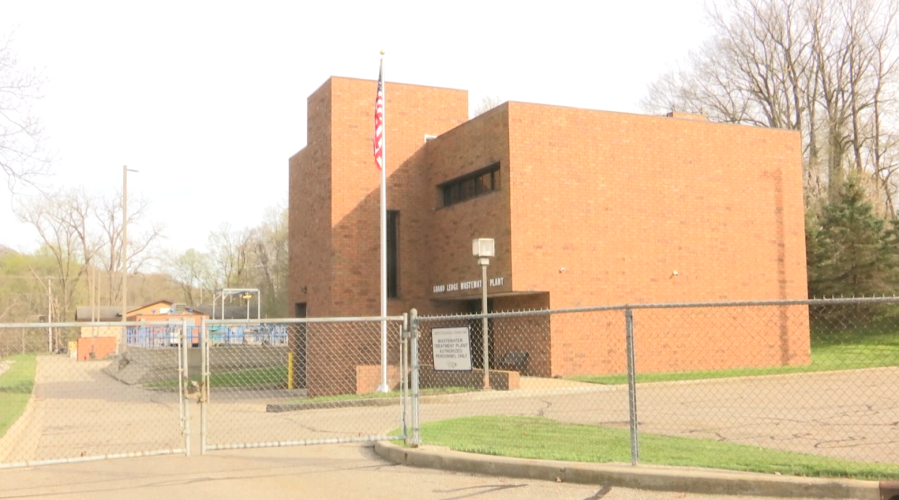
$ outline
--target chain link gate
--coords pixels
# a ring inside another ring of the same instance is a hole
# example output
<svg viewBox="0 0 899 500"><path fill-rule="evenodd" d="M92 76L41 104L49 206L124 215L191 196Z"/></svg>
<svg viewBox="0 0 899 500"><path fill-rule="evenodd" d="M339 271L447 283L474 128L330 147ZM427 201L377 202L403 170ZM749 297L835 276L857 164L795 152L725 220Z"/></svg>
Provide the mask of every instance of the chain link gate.
<svg viewBox="0 0 899 500"><path fill-rule="evenodd" d="M407 407L407 340L400 334L407 330L402 317L257 320L252 321L210 320L203 325L199 352L203 378L196 383L200 405L201 451L243 448L323 444L403 439L406 435ZM389 392L381 392L382 372L382 322L386 325L387 378Z"/></svg>
<svg viewBox="0 0 899 500"><path fill-rule="evenodd" d="M18 467L128 457L189 453L188 416L182 390L187 338L199 332L186 323L172 324L163 322L45 323L0 324L0 468Z"/></svg>

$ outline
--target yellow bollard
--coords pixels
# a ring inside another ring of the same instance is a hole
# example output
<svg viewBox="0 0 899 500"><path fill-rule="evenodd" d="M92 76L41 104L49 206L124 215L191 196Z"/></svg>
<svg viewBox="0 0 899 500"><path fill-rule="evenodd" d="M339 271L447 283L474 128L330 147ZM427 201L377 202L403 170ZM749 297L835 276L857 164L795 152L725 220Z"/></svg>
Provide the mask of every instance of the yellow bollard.
<svg viewBox="0 0 899 500"><path fill-rule="evenodd" d="M289 350L288 354L288 358L287 377L288 377L287 386L288 389L293 389L293 382L294 378L293 373L294 368L293 367L293 352Z"/></svg>

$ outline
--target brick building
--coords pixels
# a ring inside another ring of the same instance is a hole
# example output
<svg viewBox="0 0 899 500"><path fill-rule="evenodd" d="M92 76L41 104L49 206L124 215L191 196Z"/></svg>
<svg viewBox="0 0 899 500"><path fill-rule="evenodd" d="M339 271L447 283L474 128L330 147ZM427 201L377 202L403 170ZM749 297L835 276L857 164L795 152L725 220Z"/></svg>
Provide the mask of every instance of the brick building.
<svg viewBox="0 0 899 500"><path fill-rule="evenodd" d="M806 272L799 132L713 123L700 116L677 113L659 117L514 102L505 103L469 121L467 91L390 83L386 84L387 180L391 264L389 315L417 308L421 315L480 311L480 270L470 252L472 238L495 238L497 253L489 268L488 291L493 311L657 302L805 299ZM307 146L290 159L290 300L299 315L316 316L376 316L379 311L379 176L372 159L372 120L376 82L332 77L308 98ZM491 360L511 350L527 350L531 356L525 374L545 376L623 372L624 359L601 357L595 345L623 345L623 318L590 328L555 319L527 328L497 325ZM808 363L808 315L794 310L777 321L722 314L739 329L771 330L758 345L710 351L683 332L678 355L641 356L641 367L657 371ZM308 380L316 378L315 348L308 345ZM370 364L378 364L377 338L372 339ZM349 379L338 384L343 391L352 385ZM727 327L707 335L727 335Z"/></svg>

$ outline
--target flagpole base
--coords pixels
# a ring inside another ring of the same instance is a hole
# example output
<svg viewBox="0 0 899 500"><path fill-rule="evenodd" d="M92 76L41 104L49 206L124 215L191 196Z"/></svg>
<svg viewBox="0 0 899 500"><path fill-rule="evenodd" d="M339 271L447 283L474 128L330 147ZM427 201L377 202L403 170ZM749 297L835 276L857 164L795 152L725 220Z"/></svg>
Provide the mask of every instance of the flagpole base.
<svg viewBox="0 0 899 500"><path fill-rule="evenodd" d="M376 390L376 392L381 393L386 393L390 392L389 386L385 384L380 384Z"/></svg>

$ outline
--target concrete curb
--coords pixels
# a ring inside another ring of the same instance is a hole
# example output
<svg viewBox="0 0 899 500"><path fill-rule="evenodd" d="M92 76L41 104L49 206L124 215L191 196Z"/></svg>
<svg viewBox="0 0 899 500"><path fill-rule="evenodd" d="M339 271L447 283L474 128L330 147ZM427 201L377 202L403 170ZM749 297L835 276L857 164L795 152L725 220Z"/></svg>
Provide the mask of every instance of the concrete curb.
<svg viewBox="0 0 899 500"><path fill-rule="evenodd" d="M621 465L538 460L482 455L453 451L443 447L407 448L383 441L375 444L375 450L378 455L392 462L411 466L499 476L588 484L616 486L637 489L727 495L747 495L777 497L850 498L862 500L881 500L881 484L874 481L811 478L701 469L641 465L636 467Z"/></svg>
<svg viewBox="0 0 899 500"><path fill-rule="evenodd" d="M626 391L628 386L605 386L597 384L596 387L566 387L546 389L523 389L504 391L499 390L483 392L477 391L420 396L420 403L437 404L450 404L462 401L486 401L499 399L522 398L529 398L591 392L603 392ZM363 398L352 400L317 401L290 403L272 403L266 405L266 411L275 413L280 412L353 407L371 407L397 405L401 404L399 396L387 398Z"/></svg>
<svg viewBox="0 0 899 500"><path fill-rule="evenodd" d="M399 405L399 398L372 398L371 399L343 400L296 403L270 404L266 404L266 412L271 413L325 409L332 409L358 407L373 407Z"/></svg>
<svg viewBox="0 0 899 500"><path fill-rule="evenodd" d="M317 401L293 403L274 403L266 405L266 412L274 413L323 409L331 409L361 407L399 406L401 402L399 397L383 398L363 398L350 400ZM449 398L463 396L468 393L456 395L446 395L424 396L420 398L421 402L426 403L447 403L459 401L459 399L446 399Z"/></svg>

